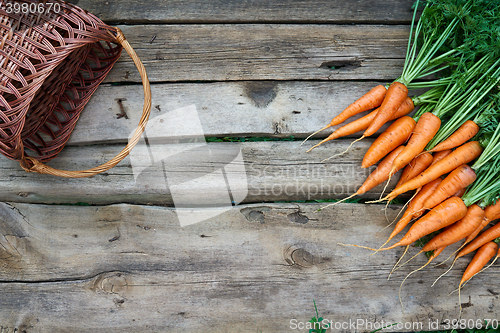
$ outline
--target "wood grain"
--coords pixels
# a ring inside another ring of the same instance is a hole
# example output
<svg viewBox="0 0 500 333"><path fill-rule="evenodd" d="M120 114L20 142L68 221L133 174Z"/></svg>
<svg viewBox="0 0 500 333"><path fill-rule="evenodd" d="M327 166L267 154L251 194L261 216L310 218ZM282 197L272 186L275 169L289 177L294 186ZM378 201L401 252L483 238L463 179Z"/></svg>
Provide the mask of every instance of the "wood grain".
<svg viewBox="0 0 500 333"><path fill-rule="evenodd" d="M217 24L211 25L201 24L199 25L161 25L119 26L143 62L151 82L194 81L282 80L393 80L401 74L409 31L408 25L318 25L240 24ZM140 78L132 62L125 53L121 57L107 77L105 82L140 82ZM153 36L157 37L150 43Z"/></svg>
<svg viewBox="0 0 500 333"><path fill-rule="evenodd" d="M148 128L170 112L187 106L195 105L204 135L208 137L248 136L285 137L293 136L299 138L305 137L327 124L350 104L379 83L375 82L334 82L264 81L242 81L244 82L182 83L156 84L152 86L152 111ZM102 143L127 142L129 136L135 129L142 113L143 93L136 85L124 86L102 85L96 92L84 110L70 138L68 145L84 145ZM120 110L117 99L121 99L128 117L117 119ZM315 138L326 137L339 126L321 132ZM192 124L185 123L183 126L187 131ZM351 119L356 119L365 114L361 114Z"/></svg>
<svg viewBox="0 0 500 333"><path fill-rule="evenodd" d="M429 330L429 320L440 323L458 316L458 296L447 296L457 285L468 260L459 261L454 269L433 289L429 284L448 267L430 267L410 277L402 292L406 314L402 313L398 298L398 289L403 276L427 261L422 255L387 279L388 273L401 254L401 249L369 255L369 251L336 245L340 242L374 246L381 244L391 231L377 232L387 223L379 205L360 205L344 204L317 212L318 204L258 204L235 207L209 220L183 228L179 226L175 211L169 208L127 205L123 204L104 207L72 207L1 203L0 210L2 231L15 252L1 249L0 292L0 324L4 332L22 331L33 332L86 332L98 329L113 332L290 332L292 318L306 323L314 314L313 298L323 317L340 323L361 320L373 322L421 322L423 330ZM471 280L463 291L463 303L471 302L464 310L462 317L467 319L496 318L500 315L495 272L494 267ZM388 216L393 219L398 210L389 209ZM417 326L397 331L414 331ZM358 327L357 331L367 331L369 327Z"/></svg>
<svg viewBox="0 0 500 333"><path fill-rule="evenodd" d="M271 142L213 143L199 147L198 152L192 144L151 144L153 155L157 157L172 153L176 153L164 159L165 172L170 172L165 179L162 166L158 164L142 171L140 178L135 179L130 157L126 158L111 170L93 177L80 179L64 179L46 175L27 173L16 162L5 159L0 159L0 201L38 203L73 203L108 204L121 202L145 204L173 205L170 191L164 180L170 185L200 180L192 185L195 190L190 192L194 197L223 198L229 193L226 184L218 178L200 178L214 173L224 167L227 174L238 188L249 189L243 202L263 202L330 199L343 198L355 192L374 168L360 169L361 161L372 140L361 141L347 154L322 163L323 159L345 150L352 140L341 140L336 143L315 149L310 153L305 153L305 147L299 147L300 142ZM124 145L98 145L85 147L66 147L58 157L49 163L52 167L70 170L82 170L104 163L120 151ZM136 159L135 168L142 161L151 161L149 151L144 147L138 146L132 151ZM380 185L361 197L377 199L384 186ZM241 150L242 161L231 163ZM394 187L399 175L391 181L388 190ZM226 168L230 162L234 169ZM208 152L208 157L200 158Z"/></svg>
<svg viewBox="0 0 500 333"><path fill-rule="evenodd" d="M279 0L256 0L249 2L244 1L222 0L209 1L199 0L169 0L168 2L160 0L150 0L146 2L135 0L110 0L106 1L94 0L71 1L108 22L141 23L203 23L280 22L362 23L398 23L411 21L411 10L412 0L384 0L366 1L320 0L316 1L294 0L289 1Z"/></svg>

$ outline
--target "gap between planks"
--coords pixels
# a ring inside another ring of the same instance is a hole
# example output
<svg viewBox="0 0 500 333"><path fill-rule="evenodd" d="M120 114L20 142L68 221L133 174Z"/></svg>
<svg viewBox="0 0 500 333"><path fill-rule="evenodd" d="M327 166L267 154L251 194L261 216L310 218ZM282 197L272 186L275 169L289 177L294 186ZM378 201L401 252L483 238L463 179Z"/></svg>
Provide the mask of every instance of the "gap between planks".
<svg viewBox="0 0 500 333"><path fill-rule="evenodd" d="M366 82L309 82L287 81L243 81L239 82L193 83L178 83L156 84L152 86L152 109L147 129L152 126L160 126L159 121L169 113L184 107L194 106L205 137L240 136L244 137L259 136L285 138L291 136L302 139L330 122L332 118L341 113L349 104L380 83L372 81ZM67 145L82 145L106 143L126 142L138 124L142 109L143 97L142 89L135 85L118 86L102 85L92 97L82 113ZM190 122L182 123L182 115L176 119L170 119L169 124L161 124L168 131L170 122L179 122L175 125L189 131L192 126ZM117 118L120 108L116 99L121 99L129 119ZM315 138L325 138L340 125L317 134ZM414 90L410 93L417 96L423 90ZM360 114L351 119L357 119L365 114ZM383 127L378 133L387 128Z"/></svg>
<svg viewBox="0 0 500 333"><path fill-rule="evenodd" d="M106 1L92 0L80 0L77 4L107 22L114 22L132 24L142 23L151 24L165 23L169 24L216 23L275 23L285 22L302 23L306 22L315 23L376 23L387 24L404 23L408 24L411 20L413 0L377 0L368 2L358 1L328 0L311 1L299 0L292 1L274 0L260 0L254 1L250 4L244 2L224 0L215 0L208 3L196 0L170 0L167 5L162 0L150 0L146 2L135 0L110 0Z"/></svg>
<svg viewBox="0 0 500 333"><path fill-rule="evenodd" d="M206 144L166 144L150 145L156 162L152 162L149 148L141 143L133 149L131 155L107 172L88 178L68 179L25 172L16 161L0 159L0 201L39 203L75 203L80 202L99 205L123 202L142 204L173 205L170 186L179 185L178 189L184 188L184 200L205 200L212 205L228 197L228 184L216 175L224 168L232 193L238 193L237 202L264 202L333 199L342 199L355 192L374 168L361 169L360 165L364 154L373 140L369 139L358 144L349 153L324 163L319 162L327 157L345 150L352 140L348 139L318 148L307 154L299 141L282 141L231 143L218 142ZM87 169L99 165L113 157L122 149L123 145L95 145L90 146L66 147L57 158L49 163L53 168L72 170ZM360 198L378 198L385 184L381 184ZM388 190L393 189L398 177L393 177Z"/></svg>
<svg viewBox="0 0 500 333"><path fill-rule="evenodd" d="M358 25L293 25L265 24L221 25L169 25L119 26L143 62L151 82L259 80L393 80L400 75L404 62L409 26L393 25L368 26ZM104 82L140 82L140 78L132 61L124 53ZM153 36L157 37L150 43Z"/></svg>

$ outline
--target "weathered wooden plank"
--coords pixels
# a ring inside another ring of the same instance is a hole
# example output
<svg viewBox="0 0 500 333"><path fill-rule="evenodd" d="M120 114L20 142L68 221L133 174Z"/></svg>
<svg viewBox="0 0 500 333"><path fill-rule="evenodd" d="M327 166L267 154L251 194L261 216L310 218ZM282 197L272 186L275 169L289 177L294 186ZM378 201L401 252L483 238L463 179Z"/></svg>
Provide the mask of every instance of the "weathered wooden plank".
<svg viewBox="0 0 500 333"><path fill-rule="evenodd" d="M208 1L192 0L187 1L175 0L171 1L153 0L146 2L135 0L130 1L122 0L101 1L97 0L81 0L75 2L81 7L109 22L140 23L200 23L268 22L311 22L334 23L398 23L411 21L411 10L412 0L377 0L368 2L359 0L355 1L329 0L312 1L298 0L289 1L277 0L266 1L262 0L255 0L250 2L225 0Z"/></svg>
<svg viewBox="0 0 500 333"><path fill-rule="evenodd" d="M318 204L260 204L236 207L206 221L183 228L179 226L175 211L169 208L120 205L101 207L68 207L1 203L0 210L4 249L0 249L0 293L0 323L4 332L25 331L42 332L86 332L99 329L108 332L293 332L293 321L306 322L314 315L313 298L323 317L338 323L361 320L379 325L383 322L411 324L393 331L409 331L432 330L428 322L444 324L446 319L456 319L459 314L457 295L448 296L458 283L468 260L460 260L453 270L433 289L429 284L448 267L428 267L410 277L402 292L406 314L401 312L398 296L399 283L406 274L426 262L424 255L397 271L388 282L387 275L403 250L386 251L370 257L366 250L338 246L338 242L377 246L389 235L389 230L377 233L386 223L381 206L344 204L317 212ZM494 267L470 281L462 293L464 303L471 300L461 316L465 319L483 319L500 317ZM371 331L365 324L348 329L337 329L332 331ZM394 218L398 210L388 209L388 217ZM419 249L413 248L409 252L416 253Z"/></svg>
<svg viewBox="0 0 500 333"><path fill-rule="evenodd" d="M306 136L327 124L346 107L373 87L380 83L374 82L334 82L266 81L243 81L245 82L181 83L158 84L152 85L152 110L148 129L170 112L191 105L195 106L204 135L208 137L221 136L258 136L287 137L292 135L298 138ZM135 85L118 86L101 85L84 110L69 140L68 145L75 145L117 142L126 142L131 133L135 130L141 116L143 103L143 93L141 88ZM117 99L121 99L128 117L117 119L120 109ZM319 133L316 138L325 138L337 127ZM185 122L184 126L187 131L192 125ZM356 119L364 114L351 118Z"/></svg>
<svg viewBox="0 0 500 333"><path fill-rule="evenodd" d="M225 182L218 177L210 178L212 174L224 168L226 174L246 202L311 200L341 198L354 193L373 169L361 169L361 160L372 141L368 140L361 142L348 153L321 164L322 160L347 148L351 140L342 141L306 153L299 141L291 142L209 143L191 151L185 149L194 149L192 144L178 144L152 145L152 154L158 162L165 155L164 161L168 185L164 183L163 166L141 169L141 161L151 161L149 152L144 146L137 146L133 151L135 172L142 172L136 183L130 157L126 158L115 167L105 173L84 179L66 179L25 172L16 162L5 159L0 159L0 201L36 203L71 203L82 202L94 204L106 204L123 202L147 204L172 205L171 185L201 180L190 185L196 190L190 192L195 197L222 198L227 197L228 189ZM52 167L70 170L81 170L97 166L112 158L122 149L123 145L104 145L106 146L68 147L55 159L49 163ZM380 185L365 194L362 198L378 198L384 186ZM387 189L392 189L398 177L395 177Z"/></svg>
<svg viewBox="0 0 500 333"><path fill-rule="evenodd" d="M151 82L183 81L286 80L392 80L399 76L403 65L409 28L405 25L329 25L224 24L220 25L163 25L119 26L145 65ZM121 58L107 77L105 82L141 82L133 63L124 52ZM157 36L151 44L152 36Z"/></svg>

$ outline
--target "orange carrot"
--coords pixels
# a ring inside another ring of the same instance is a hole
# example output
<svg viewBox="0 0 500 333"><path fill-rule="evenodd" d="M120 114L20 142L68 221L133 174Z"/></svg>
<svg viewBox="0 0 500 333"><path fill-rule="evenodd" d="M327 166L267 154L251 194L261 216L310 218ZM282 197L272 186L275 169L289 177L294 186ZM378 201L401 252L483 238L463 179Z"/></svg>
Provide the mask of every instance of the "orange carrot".
<svg viewBox="0 0 500 333"><path fill-rule="evenodd" d="M465 188L463 188L461 189L454 194L453 196L462 197L465 193L467 189Z"/></svg>
<svg viewBox="0 0 500 333"><path fill-rule="evenodd" d="M433 253L432 254L429 259L427 263L423 266L415 271L407 275L407 277L417 271L425 267L442 252L446 247L447 246L443 246L436 249L429 251ZM402 265L399 268L403 266L410 261L422 253L427 252L422 249L421 251L420 251L410 259ZM444 232L451 228L455 224L453 224L443 228L442 232Z"/></svg>
<svg viewBox="0 0 500 333"><path fill-rule="evenodd" d="M430 196L440 183L442 181L440 177L437 179L421 188L421 189L410 202L405 212L401 218L397 223L388 239L382 246L386 244L393 238L398 234L408 225L411 220L419 217L424 214L424 210L422 210L423 204L426 198Z"/></svg>
<svg viewBox="0 0 500 333"><path fill-rule="evenodd" d="M467 165L461 165L450 173L441 183L434 193L425 201L424 205L424 209L430 209L434 207L438 204L442 202L453 195L458 191L465 188L473 182L476 178L476 173Z"/></svg>
<svg viewBox="0 0 500 333"><path fill-rule="evenodd" d="M467 208L461 199L457 197L452 197L437 206L415 223L413 225L406 234L400 241L389 247L380 250L388 250L400 246L407 246L419 239L435 231L439 230L448 226L463 218L467 212Z"/></svg>
<svg viewBox="0 0 500 333"><path fill-rule="evenodd" d="M474 251L485 244L496 239L496 238L500 237L500 222L494 226L490 228L485 231L471 242L458 253L455 260L468 254Z"/></svg>
<svg viewBox="0 0 500 333"><path fill-rule="evenodd" d="M390 119L391 120L397 119L406 115L407 115L413 111L415 106L413 101L411 97L406 97L402 104L401 104L397 110L392 116ZM365 127L368 128L368 127L369 126Z"/></svg>
<svg viewBox="0 0 500 333"><path fill-rule="evenodd" d="M386 181L389 177L389 173L391 169L392 164L397 155L404 149L404 146L400 146L393 151L383 160L379 164L375 170L369 175L361 187L358 189L357 194L359 195L364 193L378 185Z"/></svg>
<svg viewBox="0 0 500 333"><path fill-rule="evenodd" d="M461 315L462 307L460 297L460 291L464 283L480 272L483 268L495 255L498 250L498 245L494 242L490 242L483 245L477 252L469 264L465 271L459 284L458 292L459 296L460 312Z"/></svg>
<svg viewBox="0 0 500 333"><path fill-rule="evenodd" d="M452 255L459 251L468 244L475 239L478 234L492 221L500 217L500 199L496 204L488 206L484 209L484 217L480 224L471 234L466 237L465 241L461 247L457 250Z"/></svg>
<svg viewBox="0 0 500 333"><path fill-rule="evenodd" d="M477 134L479 130L479 126L472 120L468 120L453 133L450 137L434 147L428 152L437 152L457 147L463 144L472 138Z"/></svg>
<svg viewBox="0 0 500 333"><path fill-rule="evenodd" d="M488 206L484 209L485 213L485 217L480 225L472 234L468 236L464 244L465 245L471 242L490 222L500 218L500 201L499 199L496 203L496 204Z"/></svg>
<svg viewBox="0 0 500 333"><path fill-rule="evenodd" d="M494 204L486 207L485 210L485 216L489 221L493 221L499 218L500 218L500 200L496 200L498 201Z"/></svg>
<svg viewBox="0 0 500 333"><path fill-rule="evenodd" d="M402 166L406 165L414 158L423 151L425 147L431 140L439 130L441 123L440 118L429 112L425 112L419 119L406 147L398 157L394 163L393 168L395 170ZM394 172L390 173L394 175Z"/></svg>
<svg viewBox="0 0 500 333"><path fill-rule="evenodd" d="M460 258L476 250L489 242L493 241L500 236L500 223L482 233L479 237L475 238L474 234L479 231L476 229L473 234L468 236L465 242L457 251L459 251L449 269L437 278L433 285L443 276L447 274L454 266L455 262ZM487 218L485 217L480 227L478 228L484 228ZM486 216L486 211L484 215Z"/></svg>
<svg viewBox="0 0 500 333"><path fill-rule="evenodd" d="M387 92L387 89L382 85L378 85L372 89L353 103L348 106L345 110L335 117L332 120L328 126L329 127L335 126L343 122L349 118L355 115L360 113L380 106L383 102Z"/></svg>
<svg viewBox="0 0 500 333"><path fill-rule="evenodd" d="M416 124L412 117L406 116L398 119L385 130L372 144L364 156L362 163L362 168L367 168L373 165L386 155L397 147L406 142L410 136Z"/></svg>
<svg viewBox="0 0 500 333"><path fill-rule="evenodd" d="M364 132L363 137L367 137L372 135L382 127L386 122L390 120L392 116L403 102L408 95L408 91L407 87L403 84L398 82L393 82L387 90L386 96L383 101L375 118L366 131Z"/></svg>
<svg viewBox="0 0 500 333"><path fill-rule="evenodd" d="M399 195L408 191L416 189L447 173L451 172L459 166L470 162L477 158L481 153L483 149L478 141L471 141L459 147L454 151L440 161L431 166L419 175L393 190L384 200L391 200Z"/></svg>
<svg viewBox="0 0 500 333"><path fill-rule="evenodd" d="M497 253L493 261L486 267L482 269L477 273L475 274L478 274L492 266L498 259L500 256L500 248L497 252Z"/></svg>
<svg viewBox="0 0 500 333"><path fill-rule="evenodd" d="M427 194L422 196L420 200L416 201L413 207L415 211L412 216L413 219L416 219L420 217L426 212L424 208L424 204L427 198L432 195L437 188L438 188L442 181L442 178L437 178L437 179L427 184L420 188L420 191L425 191L427 188Z"/></svg>
<svg viewBox="0 0 500 333"><path fill-rule="evenodd" d="M441 160L445 157L449 155L452 151L453 150L445 150L447 151L438 152L433 154L432 157L432 161L429 167L435 164ZM402 182L401 181L397 183L396 188L397 188L402 185L407 181L412 179L416 177L419 174L407 179L406 181ZM428 153L426 152L422 153L421 154L421 155L425 155ZM421 172L425 171L427 168L421 171ZM419 156L415 157L418 158L418 157ZM460 195L459 195L460 197L462 196ZM410 164L412 163L411 161ZM408 165L407 168L409 167Z"/></svg>
<svg viewBox="0 0 500 333"><path fill-rule="evenodd" d="M398 183L397 183L396 187L398 187L407 181L413 178L421 173L429 167L433 161L433 156L426 152L414 158L405 168Z"/></svg>
<svg viewBox="0 0 500 333"><path fill-rule="evenodd" d="M496 254L498 250L498 245L494 242L488 242L479 248L479 249L471 261L464 273L459 285L460 288L464 283L470 279L484 267Z"/></svg>
<svg viewBox="0 0 500 333"><path fill-rule="evenodd" d="M357 195L363 194L369 190L382 183L386 181L389 177L389 173L391 169L392 164L397 155L404 149L404 145L397 148L382 160L377 167L367 178L360 188L355 193L350 196L332 204L322 207L321 209L338 204Z"/></svg>
<svg viewBox="0 0 500 333"><path fill-rule="evenodd" d="M387 89L382 85L378 85L369 91L353 103L351 104L338 115L332 119L330 123L326 126L315 132L307 137L303 142L307 141L312 136L326 129L339 124L351 117L362 112L375 108L381 105L387 93Z"/></svg>
<svg viewBox="0 0 500 333"><path fill-rule="evenodd" d="M329 135L328 137L312 147L306 152L308 152L324 143L338 138L347 136L367 129L375 117L378 111L378 108L363 117L353 121L339 128ZM408 96L391 119L392 120L397 119L404 116L408 114L414 110L414 105L412 99Z"/></svg>
<svg viewBox="0 0 500 333"><path fill-rule="evenodd" d="M466 214L464 218L452 225L446 230L438 234L425 245L422 250L424 252L435 250L441 247L450 245L455 243L466 237L472 233L481 223L485 215L485 211L478 206L479 205L474 204L469 207Z"/></svg>
<svg viewBox="0 0 500 333"><path fill-rule="evenodd" d="M433 156L433 160L431 164L432 165L436 164L438 162L447 156L452 152L451 148L450 150L446 150L434 153Z"/></svg>
<svg viewBox="0 0 500 333"><path fill-rule="evenodd" d="M485 217L479 226L468 236L467 237L463 245L464 246L469 243L476 238L477 235L488 225L490 221Z"/></svg>
<svg viewBox="0 0 500 333"><path fill-rule="evenodd" d="M433 251L433 253L429 258L428 263L429 263L434 259L440 254L443 252L446 247L447 246L442 246L444 247L441 247Z"/></svg>
<svg viewBox="0 0 500 333"><path fill-rule="evenodd" d="M446 261L453 255L461 250L468 244L476 238L476 237L491 221L500 217L500 200L496 204L489 206L484 209L485 215L479 226L469 235L467 237L465 241L460 248L457 249L449 258L444 261ZM441 277L445 275L451 270L459 256L456 257L449 269L438 278L434 283L435 284ZM473 251L472 249L469 253Z"/></svg>

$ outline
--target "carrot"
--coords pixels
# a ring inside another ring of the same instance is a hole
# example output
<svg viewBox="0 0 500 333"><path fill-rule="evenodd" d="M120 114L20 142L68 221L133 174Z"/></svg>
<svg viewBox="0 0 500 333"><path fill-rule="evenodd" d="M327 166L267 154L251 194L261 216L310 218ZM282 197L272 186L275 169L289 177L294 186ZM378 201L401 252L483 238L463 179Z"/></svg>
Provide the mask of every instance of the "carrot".
<svg viewBox="0 0 500 333"><path fill-rule="evenodd" d="M415 272L420 270L427 266L431 261L435 259L438 255L442 253L446 247L446 245L435 250L429 251L430 253L428 262L424 265L418 269L408 274L407 277L408 277ZM419 255L425 251L420 251L415 255L397 268L398 269L404 266L409 262L415 258ZM445 228L442 230L447 230L447 229L452 226L449 226Z"/></svg>
<svg viewBox="0 0 500 333"><path fill-rule="evenodd" d="M476 250L489 242L493 241L500 236L500 223L499 223L482 233L479 237L475 238L471 242L472 236L477 230L467 238L465 243L462 246L449 269L438 277L433 284L434 285L440 278L448 273L453 267L456 261L460 258ZM484 229L485 223L485 217L482 224ZM485 215L486 217L486 210Z"/></svg>
<svg viewBox="0 0 500 333"><path fill-rule="evenodd" d="M463 275L462 280L458 289L459 291L459 300L460 298L460 289L465 286L466 283L476 275L484 271L493 265L497 261L500 256L500 249L498 249L498 244L491 242L484 245L477 252L469 264L469 265ZM471 272L469 272L469 276L466 277L466 273L469 268L473 263L473 262L477 255L481 259L482 255L478 253L484 248L483 256L484 255L483 262L478 262L476 267L471 267ZM493 255L490 253L493 252L494 257L494 251L495 247L490 243L496 244L498 250L496 255L494 259L488 266L484 267L491 258L487 258Z"/></svg>
<svg viewBox="0 0 500 333"><path fill-rule="evenodd" d="M475 239L478 234L492 221L500 217L500 201L497 201L497 203L493 205L489 206L484 209L485 215L481 223L476 230L475 230L469 235L467 237L465 241L460 248L450 255L443 263L456 253L460 251L468 244ZM456 257L449 269L438 278L434 283L435 284L440 278L448 273L452 268L454 264L459 257L460 256L456 256ZM473 252L472 250L467 253Z"/></svg>
<svg viewBox="0 0 500 333"><path fill-rule="evenodd" d="M406 97L403 102L392 116L390 119L391 120L397 119L404 116L409 114L410 113L414 110L415 105L412 98L408 97ZM368 127L369 126L365 127L368 128ZM378 113L378 108L377 111Z"/></svg>
<svg viewBox="0 0 500 333"><path fill-rule="evenodd" d="M452 151L453 150L445 150L447 151L438 152L433 154L432 157L433 158L431 164L428 166L431 166L435 164L441 160L445 157L449 155ZM396 188L397 188L403 184L405 183L400 180L401 181L397 183ZM406 181L410 180L416 177L418 174L406 180ZM428 153L426 152L422 153L421 154L421 155L425 155ZM422 172L426 170L427 169L420 171ZM400 177L403 178L403 177L404 176ZM421 209L423 207L422 205ZM411 161L410 164L412 163Z"/></svg>
<svg viewBox="0 0 500 333"><path fill-rule="evenodd" d="M482 269L477 273L475 274L478 274L492 266L498 259L500 256L500 247L499 250L498 249L497 254L492 262L486 267Z"/></svg>
<svg viewBox="0 0 500 333"><path fill-rule="evenodd" d="M489 221L493 221L499 218L500 218L500 200L496 200L498 201L493 205L487 206L485 209L485 219L486 217Z"/></svg>
<svg viewBox="0 0 500 333"><path fill-rule="evenodd" d="M496 254L498 250L498 245L494 242L488 242L480 247L468 266L465 271L460 282L459 287L464 283L470 279L484 267Z"/></svg>
<svg viewBox="0 0 500 333"><path fill-rule="evenodd" d="M429 112L425 112L419 119L406 147L398 157L394 163L393 168L395 170L402 166L406 165L414 158L423 151L425 147L439 130L441 123L441 119ZM394 172L390 173L394 175Z"/></svg>
<svg viewBox="0 0 500 333"><path fill-rule="evenodd" d="M375 108L381 105L383 102L387 92L387 89L382 85L378 85L365 94L353 103L351 104L343 111L340 114L333 118L328 127L336 126L351 117L362 112Z"/></svg>
<svg viewBox="0 0 500 333"><path fill-rule="evenodd" d="M363 117L353 121L339 128L329 135L328 137L312 147L306 152L308 152L324 143L335 139L353 134L367 129L375 117L378 111L378 108ZM408 96L391 119L392 120L397 119L406 115L413 111L414 107L413 100Z"/></svg>
<svg viewBox="0 0 500 333"><path fill-rule="evenodd" d="M496 238L500 237L500 222L494 226L490 228L485 231L471 242L458 253L455 260L468 254L474 251L485 244L496 239Z"/></svg>
<svg viewBox="0 0 500 333"><path fill-rule="evenodd" d="M442 181L440 185L432 195L425 201L424 205L424 209L430 209L434 207L460 190L467 187L469 185L476 179L476 173L467 165L462 165L454 170Z"/></svg>
<svg viewBox="0 0 500 333"><path fill-rule="evenodd" d="M459 166L470 162L475 159L481 154L482 150L480 143L477 141L472 141L461 146L444 158L430 167L419 175L393 190L390 194L386 196L383 200L391 200L399 195L408 191L416 189L455 169Z"/></svg>
<svg viewBox="0 0 500 333"><path fill-rule="evenodd" d="M467 237L462 247L469 243L476 238L477 235L488 225L490 221L485 217L479 226L468 236ZM460 249L461 251L461 248Z"/></svg>
<svg viewBox="0 0 500 333"><path fill-rule="evenodd" d="M446 230L438 234L423 247L422 252L425 252L435 250L441 247L447 246L455 243L466 237L479 227L485 215L484 209L475 204L469 207L464 218L452 225Z"/></svg>
<svg viewBox="0 0 500 333"><path fill-rule="evenodd" d="M459 294L460 314L462 309L460 298L460 291L463 284L469 280L474 276L479 273L488 262L494 257L498 250L498 245L494 242L488 242L481 247L477 252L469 264L465 271L459 284L458 290Z"/></svg>
<svg viewBox="0 0 500 333"><path fill-rule="evenodd" d="M364 156L362 163L362 168L368 168L376 163L387 154L408 140L415 126L416 122L410 116L405 116L398 119L385 130L372 144Z"/></svg>
<svg viewBox="0 0 500 333"><path fill-rule="evenodd" d="M429 263L434 259L440 254L443 252L446 247L447 246L442 246L444 247L441 247L433 251L433 253L429 258L428 264Z"/></svg>
<svg viewBox="0 0 500 333"><path fill-rule="evenodd" d="M471 242L490 222L499 218L500 218L500 200L498 200L496 204L488 206L484 209L485 213L485 216L479 227L470 235L467 238L464 244L465 245Z"/></svg>
<svg viewBox="0 0 500 333"><path fill-rule="evenodd" d="M396 156L404 149L404 145L397 148L387 156L367 178L363 184L360 188L357 193L362 194L380 184L387 180L389 176L389 172L393 161Z"/></svg>
<svg viewBox="0 0 500 333"><path fill-rule="evenodd" d="M400 179L395 187L398 187L407 181L413 178L421 173L429 167L433 161L433 156L426 152L414 158L405 168L402 174Z"/></svg>
<svg viewBox="0 0 500 333"><path fill-rule="evenodd" d="M422 188L417 194L410 202L405 212L402 217L398 222L395 227L388 239L384 244L386 244L406 227L412 219L420 217L424 211L422 210L423 204L428 197L432 194L441 182L441 178L439 178L422 187Z"/></svg>
<svg viewBox="0 0 500 333"><path fill-rule="evenodd" d="M454 194L453 196L460 197L462 197L465 193L467 189L465 188L463 188L461 189Z"/></svg>
<svg viewBox="0 0 500 333"><path fill-rule="evenodd" d="M339 201L321 208L322 209L327 207L332 206L349 199L357 195L363 194L378 185L386 181L389 177L389 173L391 169L392 164L397 155L404 149L404 145L397 148L381 161L377 167L367 178L360 188L352 195Z"/></svg>
<svg viewBox="0 0 500 333"><path fill-rule="evenodd" d="M463 144L472 138L477 134L479 130L479 126L472 120L468 120L461 126L447 139L437 145L428 152L437 152L457 147Z"/></svg>
<svg viewBox="0 0 500 333"><path fill-rule="evenodd" d="M406 234L400 241L389 247L380 250L388 250L400 246L407 246L419 239L433 232L441 229L458 221L464 217L467 212L467 208L461 199L457 197L452 197L434 208L429 213L413 224L413 225Z"/></svg>
<svg viewBox="0 0 500 333"><path fill-rule="evenodd" d="M436 164L438 162L447 156L452 152L451 148L450 150L446 150L434 153L433 156L433 160L431 164L432 165Z"/></svg>
<svg viewBox="0 0 500 333"><path fill-rule="evenodd" d="M378 85L369 91L353 103L351 104L338 115L332 119L330 123L326 126L315 132L307 137L302 143L302 144L314 135L324 130L337 125L343 122L349 118L355 115L360 113L380 106L383 102L387 92L387 89L382 85Z"/></svg>
<svg viewBox="0 0 500 333"><path fill-rule="evenodd" d="M469 235L467 237L464 243L460 249L457 252L463 248L466 245L475 239L478 234L492 221L497 219L500 218L500 199L496 204L488 206L484 209L485 215L479 226Z"/></svg>
<svg viewBox="0 0 500 333"><path fill-rule="evenodd" d="M372 135L383 126L386 122L390 120L392 116L403 102L408 94L408 88L403 84L399 82L393 82L388 89L385 97L374 120L372 122L366 131L364 132L363 137L367 137Z"/></svg>

